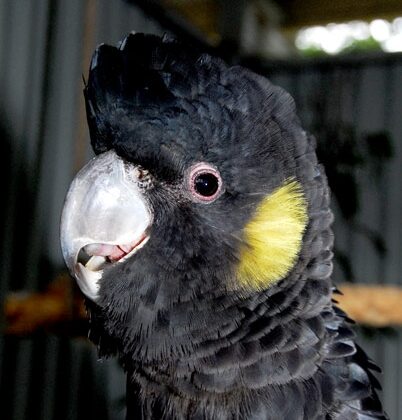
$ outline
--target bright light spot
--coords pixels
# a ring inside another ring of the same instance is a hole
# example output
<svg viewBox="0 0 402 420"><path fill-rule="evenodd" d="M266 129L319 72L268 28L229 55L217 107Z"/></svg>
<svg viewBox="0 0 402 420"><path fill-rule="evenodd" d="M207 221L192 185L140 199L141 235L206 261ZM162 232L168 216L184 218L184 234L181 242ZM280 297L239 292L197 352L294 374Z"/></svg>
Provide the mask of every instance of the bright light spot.
<svg viewBox="0 0 402 420"><path fill-rule="evenodd" d="M391 22L381 19L376 19L369 23L358 20L340 24L331 23L325 26L315 26L301 29L297 34L295 40L295 44L298 49L303 50L313 49L324 52L328 54L336 54L341 52L350 46L356 44L358 49L360 42L369 41L371 45L370 38L378 42L373 46L377 45L387 52L402 51L402 17L398 17Z"/></svg>
<svg viewBox="0 0 402 420"><path fill-rule="evenodd" d="M392 29L393 33L399 34L397 33L402 33L402 17L399 17L395 19L394 20L392 23Z"/></svg>
<svg viewBox="0 0 402 420"><path fill-rule="evenodd" d="M314 47L316 48L320 48L320 39L327 37L327 29L322 26L315 26L300 30L296 38L296 46L301 49L305 49Z"/></svg>
<svg viewBox="0 0 402 420"><path fill-rule="evenodd" d="M320 39L327 36L327 30L325 27L321 26L314 26L316 27L309 28L306 30L306 34L307 38L310 42L314 44L319 45L320 41Z"/></svg>
<svg viewBox="0 0 402 420"><path fill-rule="evenodd" d="M343 50L348 43L349 33L347 25L343 24L344 25L330 24L326 26L327 28L326 36L321 38L321 46L323 50L329 54L336 54Z"/></svg>
<svg viewBox="0 0 402 420"><path fill-rule="evenodd" d="M356 39L357 40L363 40L368 39L370 35L370 31L368 23L361 21L353 21L348 24L352 38Z"/></svg>
<svg viewBox="0 0 402 420"><path fill-rule="evenodd" d="M295 40L295 44L297 48L302 50L310 47L311 43L308 38L305 31L300 31L297 35Z"/></svg>
<svg viewBox="0 0 402 420"><path fill-rule="evenodd" d="M390 37L391 31L391 27L390 23L384 20L380 19L376 19L370 23L370 32L373 38L378 41L382 42L386 40Z"/></svg>
<svg viewBox="0 0 402 420"><path fill-rule="evenodd" d="M402 52L402 32L391 37L382 43L382 47L384 51L392 53L395 52Z"/></svg>

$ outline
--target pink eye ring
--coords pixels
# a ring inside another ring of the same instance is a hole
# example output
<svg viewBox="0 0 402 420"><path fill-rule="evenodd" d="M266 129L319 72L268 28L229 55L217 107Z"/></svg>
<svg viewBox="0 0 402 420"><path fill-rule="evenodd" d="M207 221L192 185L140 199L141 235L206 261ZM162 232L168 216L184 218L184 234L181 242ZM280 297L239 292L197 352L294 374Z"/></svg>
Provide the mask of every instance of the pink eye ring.
<svg viewBox="0 0 402 420"><path fill-rule="evenodd" d="M222 180L219 171L211 165L207 163L202 162L195 165L190 169L189 184L189 189L193 197L198 201L205 202L205 203L214 201L220 194L222 189Z"/></svg>

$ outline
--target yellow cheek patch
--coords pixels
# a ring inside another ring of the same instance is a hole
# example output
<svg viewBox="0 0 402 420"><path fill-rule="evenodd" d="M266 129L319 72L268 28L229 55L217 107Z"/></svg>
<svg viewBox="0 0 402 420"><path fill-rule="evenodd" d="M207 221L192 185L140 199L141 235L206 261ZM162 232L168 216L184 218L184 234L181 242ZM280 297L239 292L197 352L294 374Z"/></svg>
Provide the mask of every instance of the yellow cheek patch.
<svg viewBox="0 0 402 420"><path fill-rule="evenodd" d="M240 285L255 290L263 290L285 277L294 265L301 249L303 234L308 221L307 208L307 203L300 185L296 180L289 180L262 201L259 205L253 217L244 228L244 238L245 242L241 250L237 276Z"/></svg>

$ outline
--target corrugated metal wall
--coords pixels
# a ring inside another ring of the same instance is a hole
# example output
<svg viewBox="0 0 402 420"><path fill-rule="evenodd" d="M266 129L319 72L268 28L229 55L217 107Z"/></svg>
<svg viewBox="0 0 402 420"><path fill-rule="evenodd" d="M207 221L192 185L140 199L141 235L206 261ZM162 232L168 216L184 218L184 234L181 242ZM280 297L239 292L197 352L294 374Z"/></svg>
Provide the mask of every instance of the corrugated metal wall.
<svg viewBox="0 0 402 420"><path fill-rule="evenodd" d="M1 242L0 247L0 296L2 300L8 291L21 289L36 290L44 287L63 265L59 245L59 218L64 196L74 173L90 155L83 104L81 73L86 74L91 52L96 44L102 42L115 43L131 30L159 33L163 30L133 7L119 0L0 0L0 164L5 202L0 209L0 216L4 222L0 227ZM293 93L306 125L312 121L311 96L319 89L328 89L328 94L340 101L343 119L354 123L360 133L387 129L392 133L396 156L387 166L380 183L375 183L366 169L358 173L363 195L362 219L370 226L380 229L385 235L389 251L385 258L380 258L366 240L353 232L339 220L336 225L337 244L351 256L358 281L401 284L402 225L401 221L402 195L402 59L395 58L394 62L380 63L372 62L329 66L285 67L270 71L272 79ZM112 363L97 363L94 349L84 341L44 336L32 338L0 338L0 402L2 419L120 419L124 415L117 399L125 393L122 377ZM402 390L401 354L402 336L398 330L396 336L362 339L367 350L384 369L384 401L392 419L402 419L402 403L398 397Z"/></svg>

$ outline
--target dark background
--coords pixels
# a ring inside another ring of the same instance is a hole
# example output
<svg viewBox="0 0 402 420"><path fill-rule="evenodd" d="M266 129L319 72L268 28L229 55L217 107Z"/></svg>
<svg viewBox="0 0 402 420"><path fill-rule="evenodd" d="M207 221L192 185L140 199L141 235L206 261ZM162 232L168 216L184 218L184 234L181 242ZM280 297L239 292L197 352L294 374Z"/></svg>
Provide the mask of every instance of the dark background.
<svg viewBox="0 0 402 420"><path fill-rule="evenodd" d="M186 1L60 0L0 0L0 163L2 186L0 237L0 306L12 291L34 292L44 290L64 268L59 243L59 220L65 194L74 174L91 157L82 92L82 74L86 75L92 51L100 42L115 43L132 30L160 34L167 32L173 33L234 63L242 62L293 93L304 125L317 136L320 155L333 181L337 264L334 275L335 282L353 281L372 284L402 284L402 54L387 55L377 50L332 57L320 56L308 59L299 56L289 41L298 27L312 24L402 15L402 6L397 2L361 1L358 7L347 1L329 2L306 1ZM72 338L71 334L38 333L19 336L8 334L0 337L0 418L5 419L123 419L124 377L114 361L98 362L95 349L83 338ZM370 355L383 369L383 400L391 419L402 419L402 339L401 328L359 330L359 340ZM249 19L250 7L256 7L255 19ZM2 331L5 326L4 316L1 322Z"/></svg>

